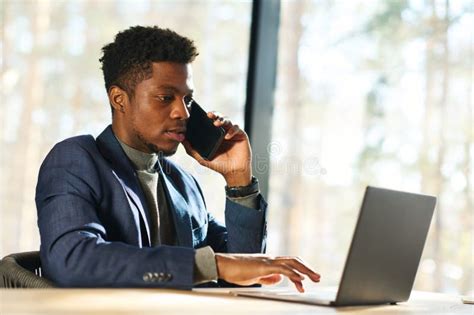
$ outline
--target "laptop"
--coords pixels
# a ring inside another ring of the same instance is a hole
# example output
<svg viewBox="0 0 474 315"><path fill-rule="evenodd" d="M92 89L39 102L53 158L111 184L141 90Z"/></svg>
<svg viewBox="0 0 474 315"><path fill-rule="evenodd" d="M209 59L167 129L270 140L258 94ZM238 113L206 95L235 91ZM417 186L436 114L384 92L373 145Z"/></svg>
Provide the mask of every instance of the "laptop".
<svg viewBox="0 0 474 315"><path fill-rule="evenodd" d="M408 300L412 289L436 203L436 197L367 186L339 286L336 291L327 291L298 293L294 291L268 290L237 290L230 292L234 295L296 302L319 305L338 306L372 305L402 302Z"/></svg>

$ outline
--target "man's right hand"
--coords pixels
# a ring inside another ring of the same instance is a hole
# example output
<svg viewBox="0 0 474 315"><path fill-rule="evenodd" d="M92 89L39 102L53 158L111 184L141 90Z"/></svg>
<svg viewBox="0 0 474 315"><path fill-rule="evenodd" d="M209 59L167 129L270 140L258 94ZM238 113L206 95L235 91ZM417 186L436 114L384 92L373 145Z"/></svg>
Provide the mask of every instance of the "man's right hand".
<svg viewBox="0 0 474 315"><path fill-rule="evenodd" d="M320 282L320 275L315 272L309 267L298 257L273 257L261 254L229 254L215 253L217 269L219 279L239 285L264 284L262 285L276 284L282 280L282 276L286 276L289 280L293 282L299 292L304 292L302 281L305 278L303 274L307 276L314 282Z"/></svg>

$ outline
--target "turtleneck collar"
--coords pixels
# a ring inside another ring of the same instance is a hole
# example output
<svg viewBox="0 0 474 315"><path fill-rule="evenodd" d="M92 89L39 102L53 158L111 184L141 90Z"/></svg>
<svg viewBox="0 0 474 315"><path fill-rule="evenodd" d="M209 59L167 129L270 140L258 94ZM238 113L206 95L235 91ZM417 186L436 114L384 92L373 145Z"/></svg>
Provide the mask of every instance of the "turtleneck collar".
<svg viewBox="0 0 474 315"><path fill-rule="evenodd" d="M136 170L144 170L151 173L157 172L155 166L158 160L158 154L154 153L146 153L135 149L129 146L121 141L116 137L118 141L128 158L130 159Z"/></svg>

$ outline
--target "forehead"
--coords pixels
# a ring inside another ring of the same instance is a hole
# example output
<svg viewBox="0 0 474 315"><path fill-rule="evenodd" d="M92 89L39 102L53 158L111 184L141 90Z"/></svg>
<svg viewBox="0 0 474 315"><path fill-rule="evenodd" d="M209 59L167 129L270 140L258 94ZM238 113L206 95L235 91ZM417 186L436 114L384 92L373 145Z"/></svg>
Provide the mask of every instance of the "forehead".
<svg viewBox="0 0 474 315"><path fill-rule="evenodd" d="M191 64L185 64L169 62L155 62L151 64L153 69L152 77L148 79L143 81L147 85L157 87L163 85L169 85L183 88L187 86L187 88L192 88L192 69Z"/></svg>

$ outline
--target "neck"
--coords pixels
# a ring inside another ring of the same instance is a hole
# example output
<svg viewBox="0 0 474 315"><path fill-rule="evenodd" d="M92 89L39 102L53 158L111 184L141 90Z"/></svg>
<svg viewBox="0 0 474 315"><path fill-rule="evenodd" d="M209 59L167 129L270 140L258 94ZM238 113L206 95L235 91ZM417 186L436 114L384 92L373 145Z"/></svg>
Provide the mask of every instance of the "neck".
<svg viewBox="0 0 474 315"><path fill-rule="evenodd" d="M122 144L125 144L129 147L142 152L150 154L151 154L155 152L150 151L148 147L144 144L140 145L138 145L142 143L139 141L134 141L130 135L126 132L126 128L124 128L122 123L119 122L115 119L113 119L112 124L112 129L115 136Z"/></svg>

